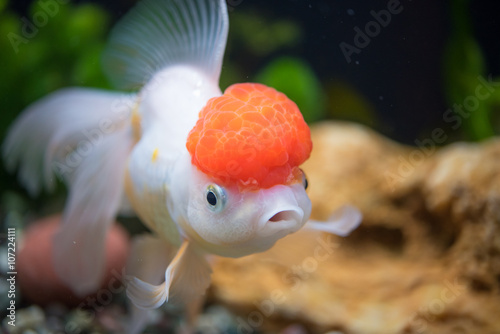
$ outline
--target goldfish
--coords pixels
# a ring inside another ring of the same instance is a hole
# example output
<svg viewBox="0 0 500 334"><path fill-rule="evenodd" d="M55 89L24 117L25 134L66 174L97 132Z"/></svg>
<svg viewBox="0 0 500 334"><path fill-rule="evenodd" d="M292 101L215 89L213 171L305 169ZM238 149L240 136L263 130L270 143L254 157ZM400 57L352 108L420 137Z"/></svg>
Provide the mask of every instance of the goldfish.
<svg viewBox="0 0 500 334"><path fill-rule="evenodd" d="M18 168L20 180L32 195L36 195L43 189L52 190L58 177L68 185L69 192L61 226L54 238L53 264L57 274L76 294L83 296L96 290L103 279L105 237L116 215L133 212L154 234L137 237L133 244L128 266L131 275L127 283L127 294L134 306L142 310L154 309L166 303L182 303L202 296L210 283L211 267L209 262L212 255L235 258L268 250L280 239L305 227L346 236L360 224L361 214L354 207L346 206L337 211L334 219L323 222L310 220L312 204L306 192L307 180L300 166L309 158L313 146L309 128L295 103L282 93L259 83L242 83L231 85L222 93L219 82L229 25L225 0L143 0L122 18L113 29L103 57L104 70L116 87L133 93L118 92L76 87L59 90L30 105L12 125L3 146L4 159L10 171Z"/></svg>

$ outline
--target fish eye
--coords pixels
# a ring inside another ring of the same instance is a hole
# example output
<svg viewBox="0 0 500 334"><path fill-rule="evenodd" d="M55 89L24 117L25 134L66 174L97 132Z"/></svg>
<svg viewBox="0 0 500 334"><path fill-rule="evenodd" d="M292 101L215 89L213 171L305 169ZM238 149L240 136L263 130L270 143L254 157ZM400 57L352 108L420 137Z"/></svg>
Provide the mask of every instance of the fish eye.
<svg viewBox="0 0 500 334"><path fill-rule="evenodd" d="M205 197L206 197L207 205L210 210L214 212L219 212L223 210L226 204L226 194L225 189L217 185L213 184L214 185L209 185L206 190Z"/></svg>
<svg viewBox="0 0 500 334"><path fill-rule="evenodd" d="M302 180L303 178L302 182L305 189L307 189L309 184L307 177L304 171L301 168L302 176Z"/></svg>

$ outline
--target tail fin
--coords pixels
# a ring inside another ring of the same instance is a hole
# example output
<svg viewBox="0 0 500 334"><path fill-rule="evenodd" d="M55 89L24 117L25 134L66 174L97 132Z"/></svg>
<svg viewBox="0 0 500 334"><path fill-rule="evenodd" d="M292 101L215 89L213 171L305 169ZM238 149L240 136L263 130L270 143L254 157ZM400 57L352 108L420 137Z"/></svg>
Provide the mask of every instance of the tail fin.
<svg viewBox="0 0 500 334"><path fill-rule="evenodd" d="M134 96L89 89L70 88L58 91L38 101L29 107L12 126L3 147L3 156L9 170L20 166L20 178L31 194L36 195L44 186L50 191L54 185L54 173L62 177L69 187L69 198L65 208L63 223L54 241L54 256L56 272L77 294L84 295L98 288L103 275L105 255L104 249L106 233L119 209L123 193L123 186L126 161L133 144L133 137L131 129L131 112L135 100Z"/></svg>
<svg viewBox="0 0 500 334"><path fill-rule="evenodd" d="M119 87L127 89L136 89L141 87L158 71L170 65L185 64L193 65L203 70L209 77L218 82L225 48L228 30L228 18L225 0L172 0L166 1L144 0L136 5L114 28L103 59L104 67L112 81Z"/></svg>

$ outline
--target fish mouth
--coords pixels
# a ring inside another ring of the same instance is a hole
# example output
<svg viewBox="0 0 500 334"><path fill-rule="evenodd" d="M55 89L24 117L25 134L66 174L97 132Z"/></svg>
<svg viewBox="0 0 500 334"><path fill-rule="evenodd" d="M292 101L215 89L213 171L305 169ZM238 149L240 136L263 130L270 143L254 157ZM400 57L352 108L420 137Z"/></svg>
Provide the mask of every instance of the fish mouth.
<svg viewBox="0 0 500 334"><path fill-rule="evenodd" d="M303 214L302 214L296 210L283 210L285 211L280 211L272 216L272 217L267 220L270 222L274 222L291 221L289 220L297 221L301 221L302 219Z"/></svg>
<svg viewBox="0 0 500 334"><path fill-rule="evenodd" d="M275 210L269 213L262 216L259 222L260 232L261 236L269 236L277 234L283 236L296 231L302 226L302 221L304 217L304 213L302 209L298 207L291 207L289 208L284 208L279 210Z"/></svg>

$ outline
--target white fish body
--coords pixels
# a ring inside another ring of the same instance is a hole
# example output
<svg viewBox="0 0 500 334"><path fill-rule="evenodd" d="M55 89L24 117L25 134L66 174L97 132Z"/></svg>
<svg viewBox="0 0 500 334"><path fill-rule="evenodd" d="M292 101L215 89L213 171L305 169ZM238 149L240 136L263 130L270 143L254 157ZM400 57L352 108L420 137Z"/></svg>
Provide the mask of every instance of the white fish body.
<svg viewBox="0 0 500 334"><path fill-rule="evenodd" d="M174 219L169 225L164 221L172 221L171 216L175 208L172 203L171 183L174 179L187 181L186 167L179 168L179 162L190 158L186 148L186 138L198 118L199 112L209 98L221 95L217 82L210 80L197 69L187 66L181 65L170 67L154 76L151 83L146 85L139 95L140 102L139 111L141 122L141 138L132 150L127 171L126 181L128 197L136 210L147 225L152 229L165 236L173 245L180 245L180 235ZM170 211L166 204L170 203Z"/></svg>
<svg viewBox="0 0 500 334"><path fill-rule="evenodd" d="M183 0L164 1L146 0L141 2L119 22L112 33L108 50L105 55L105 68L115 83L126 89L142 87L136 95L77 88L60 90L31 105L13 126L3 146L4 157L10 169L20 165L20 179L34 195L44 186L51 190L55 172L64 178L70 190L61 228L54 241L54 262L57 273L76 293L83 295L95 291L101 283L104 264L104 243L107 230L118 213L125 194L133 209L159 237L142 237L135 242L129 264L129 271L140 278L130 280L127 293L135 305L142 309L159 307L166 301L188 300L200 296L209 284L211 271L204 255L210 253L225 256L236 257L266 250L281 238L300 229L309 219L311 204L302 183L284 184L254 191L240 191L238 187L221 188L207 175L194 166L186 146L186 138L198 120L200 111L209 99L222 94L218 85L228 28L227 8L224 0ZM361 216L355 208L346 208L339 219L327 223L313 222L310 227L346 236L360 224ZM207 205L208 188L217 200L216 206ZM86 143L91 143L87 152L83 149ZM139 320L136 329L142 326Z"/></svg>

